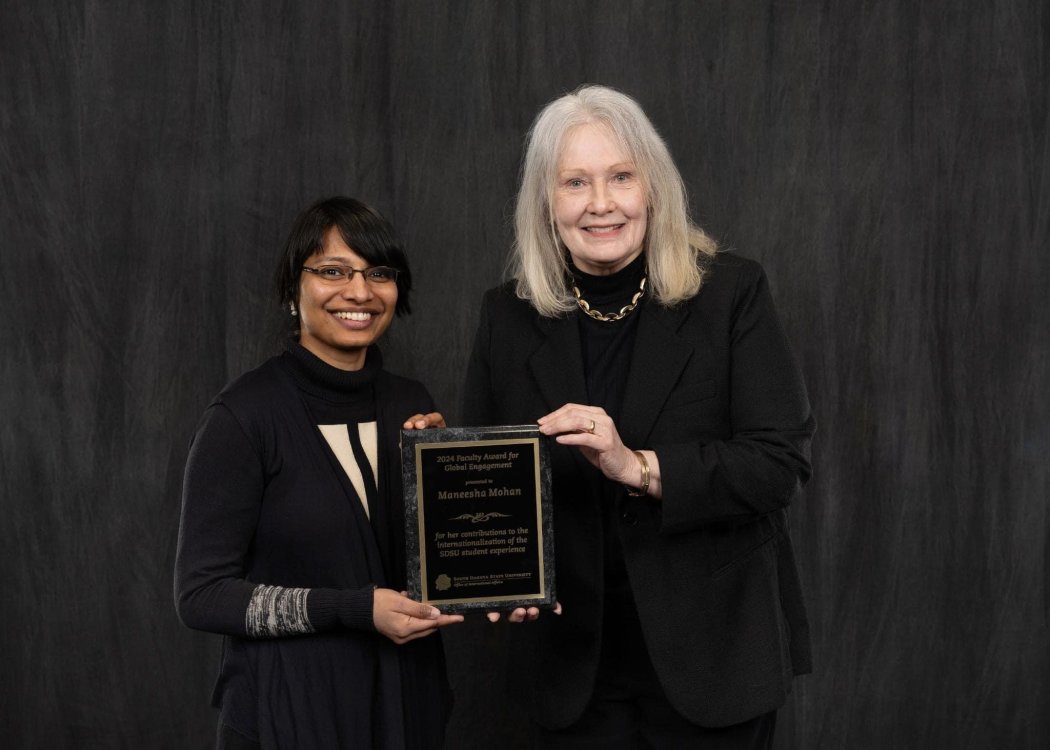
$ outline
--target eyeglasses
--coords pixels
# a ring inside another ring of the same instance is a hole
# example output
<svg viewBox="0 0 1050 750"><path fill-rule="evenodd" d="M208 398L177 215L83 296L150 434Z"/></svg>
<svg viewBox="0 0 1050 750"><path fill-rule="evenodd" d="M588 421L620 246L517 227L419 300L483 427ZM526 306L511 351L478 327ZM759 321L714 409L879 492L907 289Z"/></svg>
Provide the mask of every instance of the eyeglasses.
<svg viewBox="0 0 1050 750"><path fill-rule="evenodd" d="M399 270L388 266L379 266L362 269L355 269L349 266L335 265L325 265L315 268L303 266L302 270L317 275L324 283L337 284L352 280L355 273L360 274L368 284L384 284L396 281Z"/></svg>

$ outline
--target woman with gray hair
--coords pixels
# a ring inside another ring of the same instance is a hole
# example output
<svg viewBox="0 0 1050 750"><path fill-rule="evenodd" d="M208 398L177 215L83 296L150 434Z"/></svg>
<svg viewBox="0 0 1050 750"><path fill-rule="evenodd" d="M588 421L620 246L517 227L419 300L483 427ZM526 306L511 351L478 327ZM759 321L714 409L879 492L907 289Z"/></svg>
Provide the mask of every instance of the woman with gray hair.
<svg viewBox="0 0 1050 750"><path fill-rule="evenodd" d="M607 87L585 86L546 105L530 130L522 168L509 282L486 293L467 376L465 420L478 425L535 422L552 439L555 554L560 605L546 615L533 608L508 612L510 622L526 622L511 634L509 686L536 725L538 747L770 747L777 709L790 691L792 676L810 671L808 628L785 512L810 476L809 447L814 425L802 377L779 322L765 275L758 263L723 251L689 219L684 184L664 142L634 99Z"/></svg>

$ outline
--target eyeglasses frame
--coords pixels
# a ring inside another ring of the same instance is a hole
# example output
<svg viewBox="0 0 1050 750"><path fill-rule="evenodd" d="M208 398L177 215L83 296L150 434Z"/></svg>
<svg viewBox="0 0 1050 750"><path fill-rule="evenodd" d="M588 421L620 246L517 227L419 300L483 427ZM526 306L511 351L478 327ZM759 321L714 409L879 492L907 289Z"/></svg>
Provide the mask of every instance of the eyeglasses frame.
<svg viewBox="0 0 1050 750"><path fill-rule="evenodd" d="M350 266L346 266L339 264L326 264L316 268L304 266L301 267L303 271L307 271L317 276L322 281L328 283L348 283L352 281L355 273L360 274L367 284L373 284L384 285L390 283L396 283L400 270L391 266L372 266L361 269L356 269ZM381 281L375 280L370 280L367 274L370 271L381 268L385 268L393 272L393 278ZM332 279L324 278L321 273L323 268L339 268L344 270L344 275L338 282Z"/></svg>

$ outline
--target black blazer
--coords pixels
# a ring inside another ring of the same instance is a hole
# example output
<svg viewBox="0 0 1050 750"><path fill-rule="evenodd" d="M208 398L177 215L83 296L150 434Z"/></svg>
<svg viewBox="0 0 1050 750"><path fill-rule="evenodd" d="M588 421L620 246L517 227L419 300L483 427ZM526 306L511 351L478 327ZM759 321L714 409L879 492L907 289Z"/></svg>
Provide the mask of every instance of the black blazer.
<svg viewBox="0 0 1050 750"><path fill-rule="evenodd" d="M703 726L727 726L775 709L785 702L793 675L811 671L808 625L784 509L797 497L810 474L809 443L815 427L801 375L778 320L764 273L757 263L723 252L711 261L700 293L683 304L668 309L649 300L642 308L618 429L628 448L655 450L660 462L663 500L619 496L620 532L624 556L651 660L672 705L689 720ZM565 611L512 629L510 689L538 723L555 729L578 719L592 694L600 647L603 569L600 497L604 478L577 451L552 442L557 591ZM528 423L568 402L587 403L577 314L555 319L541 317L528 302L515 298L512 282L486 292L467 377L464 417L468 425Z"/></svg>

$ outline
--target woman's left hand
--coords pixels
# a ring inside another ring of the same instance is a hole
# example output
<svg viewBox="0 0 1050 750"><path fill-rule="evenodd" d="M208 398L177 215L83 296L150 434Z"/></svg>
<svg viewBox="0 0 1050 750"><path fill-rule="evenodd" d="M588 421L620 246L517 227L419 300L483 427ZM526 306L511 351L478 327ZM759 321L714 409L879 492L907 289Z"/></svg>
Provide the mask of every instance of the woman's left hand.
<svg viewBox="0 0 1050 750"><path fill-rule="evenodd" d="M595 466L610 480L632 487L640 487L642 469L638 458L633 451L625 446L611 417L600 407L569 403L537 420L541 433L554 437L559 444L577 446L586 459ZM657 499L661 496L659 465L656 455L651 451L644 451L650 468L650 482L647 495Z"/></svg>
<svg viewBox="0 0 1050 750"><path fill-rule="evenodd" d="M531 622L539 618L541 610L537 607L529 607L527 608L517 608L506 613L508 622L515 623ZM489 611L486 615L488 620L493 623L499 622L503 613L496 611ZM554 608L550 611L555 615L562 615L562 605L556 601Z"/></svg>
<svg viewBox="0 0 1050 750"><path fill-rule="evenodd" d="M433 412L425 414L416 414L408 418L403 425L403 430L424 429L432 427L437 428L443 428L447 426L444 418L442 414L438 412Z"/></svg>
<svg viewBox="0 0 1050 750"><path fill-rule="evenodd" d="M609 479L616 482L637 484L639 469L638 461L631 450L624 445L612 420L602 408L569 403L538 420L540 431L547 436L556 436L557 443L577 446L583 455Z"/></svg>

